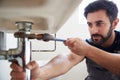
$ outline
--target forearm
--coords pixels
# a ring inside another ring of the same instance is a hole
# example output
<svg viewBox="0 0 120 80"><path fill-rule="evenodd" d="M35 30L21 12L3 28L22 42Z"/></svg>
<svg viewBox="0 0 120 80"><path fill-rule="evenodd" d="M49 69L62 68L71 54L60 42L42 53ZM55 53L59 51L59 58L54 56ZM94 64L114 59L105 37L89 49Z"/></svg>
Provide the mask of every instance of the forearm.
<svg viewBox="0 0 120 80"><path fill-rule="evenodd" d="M75 56L60 55L58 56L53 59L47 64L41 67L41 70L40 74L41 72L40 77L41 79L46 80L59 76L65 73L75 65L81 61L82 61L83 57L79 57L79 59L76 59Z"/></svg>
<svg viewBox="0 0 120 80"><path fill-rule="evenodd" d="M105 51L99 49L91 46L90 49L91 50L87 53L86 57L92 60L98 64L102 66L112 72L116 74L120 75L120 54L115 54L109 53Z"/></svg>
<svg viewBox="0 0 120 80"><path fill-rule="evenodd" d="M41 68L40 73L40 77L42 80L46 80L56 77L65 73L66 71L65 67L66 69L66 67L69 68L66 66L65 65L64 63L61 64L60 62L58 63L55 62L57 61L53 62L55 61L50 61L49 63L41 67L39 68ZM52 62L52 63L51 64L51 62Z"/></svg>

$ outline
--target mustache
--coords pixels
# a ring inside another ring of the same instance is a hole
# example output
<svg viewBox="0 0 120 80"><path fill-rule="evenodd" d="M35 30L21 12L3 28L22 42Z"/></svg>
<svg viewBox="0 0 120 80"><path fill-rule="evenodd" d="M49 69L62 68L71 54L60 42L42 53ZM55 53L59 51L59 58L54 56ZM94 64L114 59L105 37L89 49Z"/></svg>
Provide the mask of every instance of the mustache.
<svg viewBox="0 0 120 80"><path fill-rule="evenodd" d="M92 34L91 36L93 37L94 36L102 36L99 34Z"/></svg>
<svg viewBox="0 0 120 80"><path fill-rule="evenodd" d="M102 35L98 34L93 34L90 36L94 37L98 36L102 37Z"/></svg>

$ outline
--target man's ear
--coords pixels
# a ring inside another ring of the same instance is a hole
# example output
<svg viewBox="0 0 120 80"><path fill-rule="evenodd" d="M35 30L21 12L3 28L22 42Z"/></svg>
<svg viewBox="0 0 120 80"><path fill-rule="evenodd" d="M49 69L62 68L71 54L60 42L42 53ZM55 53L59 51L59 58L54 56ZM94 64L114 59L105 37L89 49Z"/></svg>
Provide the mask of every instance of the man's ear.
<svg viewBox="0 0 120 80"><path fill-rule="evenodd" d="M114 20L112 25L114 29L115 29L119 22L119 19L118 18Z"/></svg>

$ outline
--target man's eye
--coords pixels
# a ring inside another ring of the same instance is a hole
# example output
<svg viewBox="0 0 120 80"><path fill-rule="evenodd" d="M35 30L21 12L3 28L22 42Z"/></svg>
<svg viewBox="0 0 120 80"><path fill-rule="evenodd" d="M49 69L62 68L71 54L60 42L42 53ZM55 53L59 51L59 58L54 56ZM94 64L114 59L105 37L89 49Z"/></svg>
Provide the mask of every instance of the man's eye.
<svg viewBox="0 0 120 80"><path fill-rule="evenodd" d="M100 23L102 22L96 24L97 26L101 26L105 23Z"/></svg>
<svg viewBox="0 0 120 80"><path fill-rule="evenodd" d="M87 23L89 27L92 27L92 24L91 23Z"/></svg>

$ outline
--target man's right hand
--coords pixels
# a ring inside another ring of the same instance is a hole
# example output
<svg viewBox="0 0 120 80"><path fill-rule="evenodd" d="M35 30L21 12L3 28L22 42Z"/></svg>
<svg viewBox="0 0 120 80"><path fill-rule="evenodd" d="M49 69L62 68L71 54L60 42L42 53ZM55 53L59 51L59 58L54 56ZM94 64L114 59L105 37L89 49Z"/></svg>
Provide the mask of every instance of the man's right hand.
<svg viewBox="0 0 120 80"><path fill-rule="evenodd" d="M12 70L10 74L11 76L11 80L26 80L26 74L23 70L23 68L15 63L12 63L10 66ZM40 69L39 64L35 61L33 61L29 63L26 65L26 69L27 67L30 71L31 69L31 76L32 80L36 80L40 79Z"/></svg>

